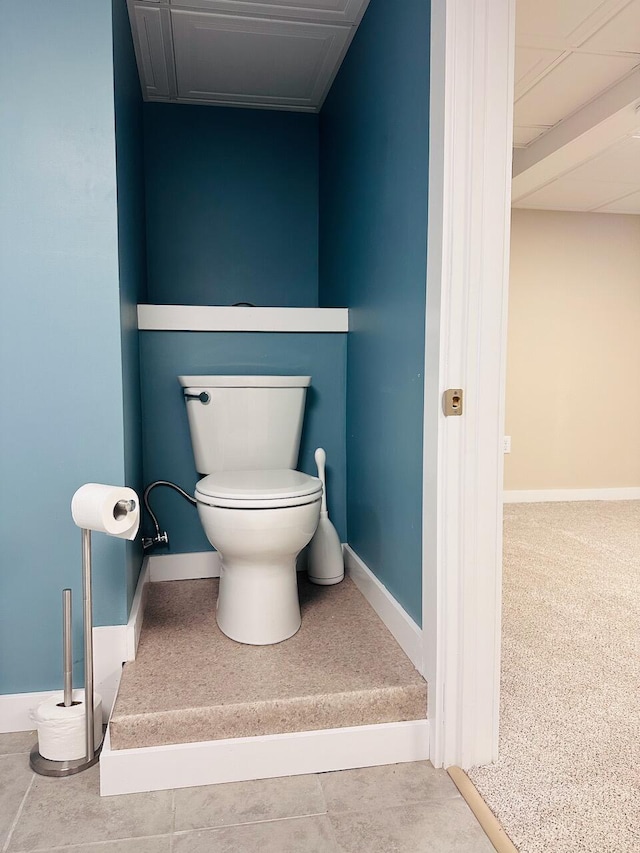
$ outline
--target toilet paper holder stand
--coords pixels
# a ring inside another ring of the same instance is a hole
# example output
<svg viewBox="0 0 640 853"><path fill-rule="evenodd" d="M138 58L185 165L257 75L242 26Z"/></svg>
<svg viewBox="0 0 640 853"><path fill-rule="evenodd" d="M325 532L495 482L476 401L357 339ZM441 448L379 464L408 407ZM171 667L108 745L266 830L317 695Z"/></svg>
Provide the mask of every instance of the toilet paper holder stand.
<svg viewBox="0 0 640 853"><path fill-rule="evenodd" d="M40 754L37 742L30 754L30 765L34 772L45 776L64 777L76 774L96 764L99 760L102 742L96 746L94 734L94 689L93 644L92 581L91 530L81 528L82 557L83 607L85 703L85 739L86 751L83 758L58 761L45 758ZM72 665L71 640L71 615L70 590L65 590L63 594L69 592L64 598L63 638L64 704L72 702L71 669ZM123 510L127 511L131 508L122 506ZM122 505L134 502L122 501Z"/></svg>

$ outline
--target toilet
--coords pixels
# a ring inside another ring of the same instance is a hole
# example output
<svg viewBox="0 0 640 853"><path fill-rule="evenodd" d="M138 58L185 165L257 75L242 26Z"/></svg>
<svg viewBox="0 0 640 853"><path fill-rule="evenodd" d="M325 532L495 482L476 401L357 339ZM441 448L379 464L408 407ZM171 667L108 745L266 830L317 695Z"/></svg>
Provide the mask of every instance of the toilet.
<svg viewBox="0 0 640 853"><path fill-rule="evenodd" d="M186 404L196 469L202 476L195 489L196 506L206 535L221 557L221 572L216 619L223 633L239 643L267 646L287 639L298 631L301 621L296 572L296 557L312 538L318 523L323 488L319 479L296 470L309 376L208 376L178 376Z"/></svg>

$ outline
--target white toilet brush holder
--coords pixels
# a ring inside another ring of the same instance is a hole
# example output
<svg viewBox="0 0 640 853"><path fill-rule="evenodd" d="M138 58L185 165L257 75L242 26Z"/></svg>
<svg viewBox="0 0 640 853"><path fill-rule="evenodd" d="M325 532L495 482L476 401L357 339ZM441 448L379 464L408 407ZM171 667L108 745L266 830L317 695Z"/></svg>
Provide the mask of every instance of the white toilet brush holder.
<svg viewBox="0 0 640 853"><path fill-rule="evenodd" d="M327 509L325 467L326 461L326 454L323 448L318 448L315 453L315 459L318 470L318 476L322 483L323 489L320 517L317 529L311 541L308 551L308 577L311 582L318 585L331 585L339 583L344 579L344 562L342 548L336 529L329 519Z"/></svg>

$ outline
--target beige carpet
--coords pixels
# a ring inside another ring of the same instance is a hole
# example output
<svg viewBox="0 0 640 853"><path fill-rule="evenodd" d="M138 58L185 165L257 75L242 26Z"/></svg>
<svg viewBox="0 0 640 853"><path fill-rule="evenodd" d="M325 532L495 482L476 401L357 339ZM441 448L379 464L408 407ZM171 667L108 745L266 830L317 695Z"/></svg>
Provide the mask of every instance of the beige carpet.
<svg viewBox="0 0 640 853"><path fill-rule="evenodd" d="M334 586L314 586L301 575L298 580L303 625L295 636L279 644L264 646L245 645L232 641L219 630L215 617L218 580L206 579L150 583L137 659L125 665L110 725L112 749L122 749L423 719L427 716L427 685L350 578Z"/></svg>
<svg viewBox="0 0 640 853"><path fill-rule="evenodd" d="M495 766L472 769L468 774L521 853L638 853L640 849L640 501L506 505L505 510L505 544L503 598L503 638L500 758Z"/></svg>

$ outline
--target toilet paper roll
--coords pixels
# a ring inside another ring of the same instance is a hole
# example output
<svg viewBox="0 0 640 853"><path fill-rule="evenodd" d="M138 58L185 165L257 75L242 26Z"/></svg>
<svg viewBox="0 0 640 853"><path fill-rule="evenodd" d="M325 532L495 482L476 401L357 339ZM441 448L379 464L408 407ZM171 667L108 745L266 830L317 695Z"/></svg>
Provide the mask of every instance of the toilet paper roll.
<svg viewBox="0 0 640 853"><path fill-rule="evenodd" d="M74 760L83 758L86 754L85 715L84 690L73 690L73 701L79 703L67 707L63 706L64 693L60 691L47 698L32 712L31 716L37 727L39 752L45 758L56 761ZM102 739L102 701L100 696L94 692L94 740L96 749L100 744Z"/></svg>
<svg viewBox="0 0 640 853"><path fill-rule="evenodd" d="M79 488L74 495L71 504L72 517L78 527L95 531L103 532L115 537L133 540L138 532L139 524L139 502L137 494L131 488L89 483ZM117 505L121 502L134 502L134 510L126 511Z"/></svg>

